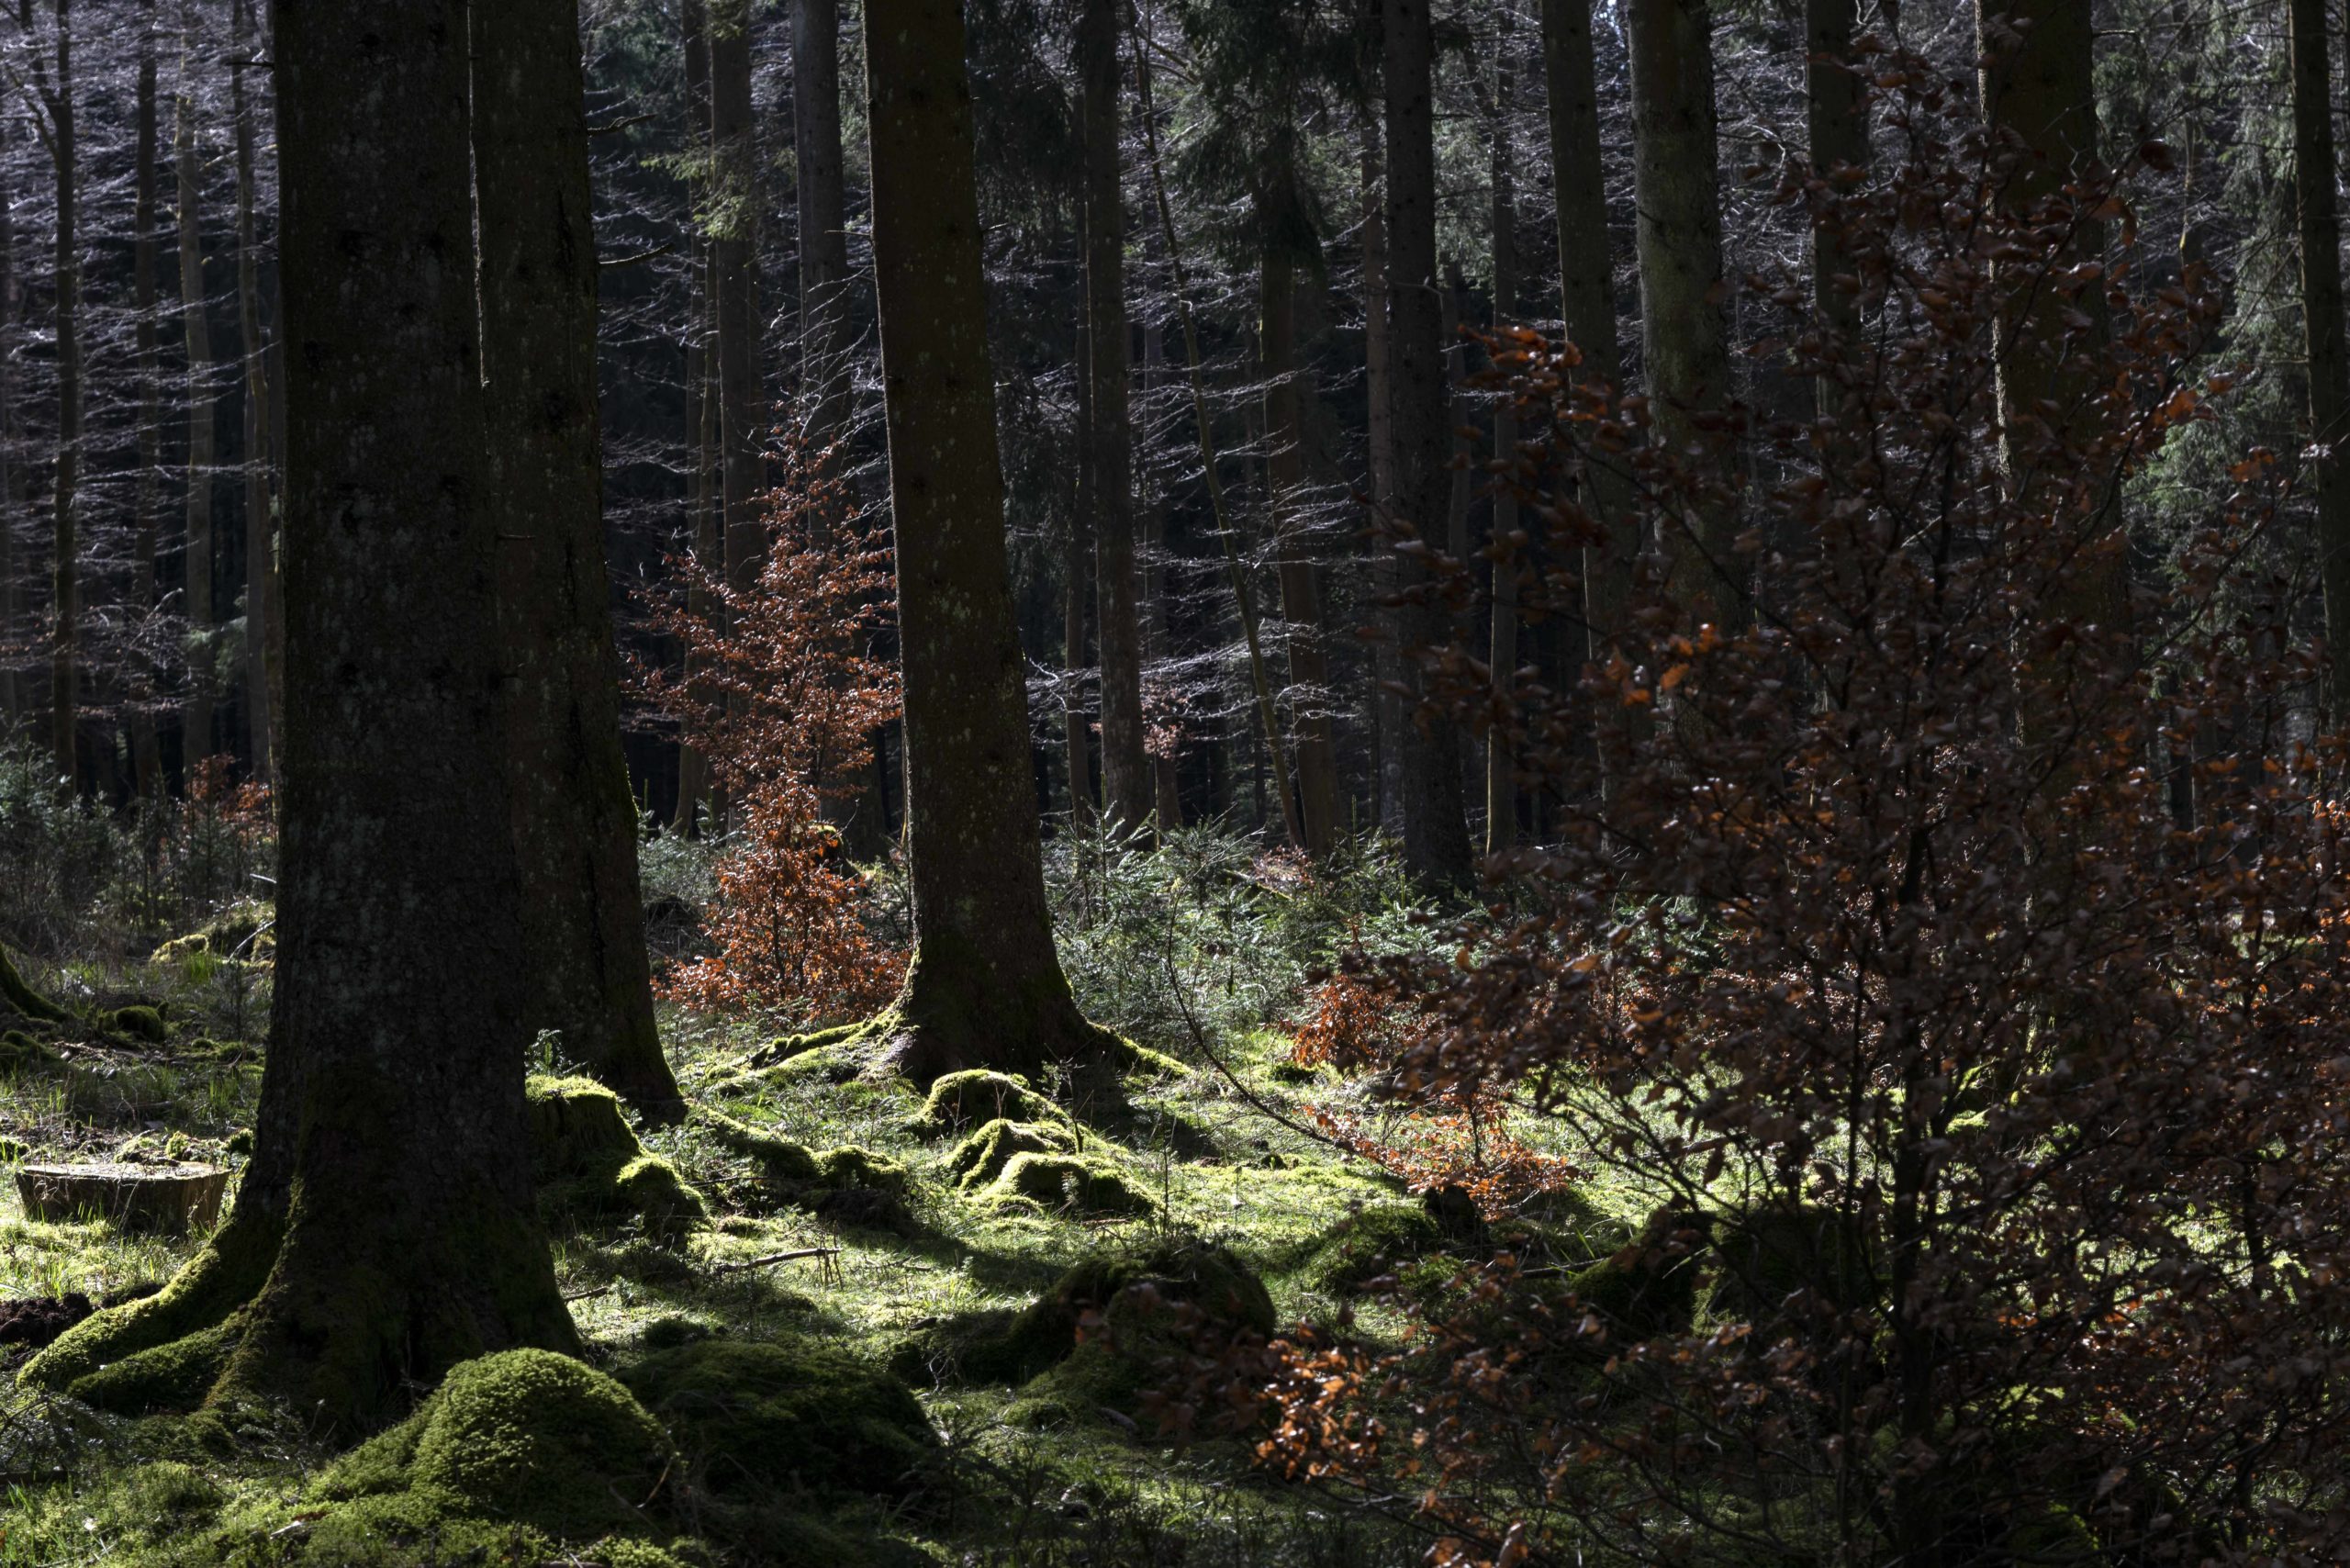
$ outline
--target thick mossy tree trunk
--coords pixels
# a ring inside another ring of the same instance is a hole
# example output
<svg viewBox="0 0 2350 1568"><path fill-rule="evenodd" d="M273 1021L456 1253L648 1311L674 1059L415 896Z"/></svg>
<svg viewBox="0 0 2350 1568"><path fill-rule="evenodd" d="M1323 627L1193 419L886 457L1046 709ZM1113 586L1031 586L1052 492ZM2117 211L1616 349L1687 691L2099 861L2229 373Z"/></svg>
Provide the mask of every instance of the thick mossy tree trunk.
<svg viewBox="0 0 2350 1568"><path fill-rule="evenodd" d="M270 1398L318 1423L348 1430L381 1417L454 1362L508 1346L576 1347L533 1204L524 1115L524 956L514 854L506 819L495 585L499 509L484 492L467 117L467 25L462 0L381 0L361 11L280 0L274 14L283 192L284 317L289 345L285 679L277 990L252 1157L229 1222L161 1295L90 1318L26 1366L24 1379L122 1409Z"/></svg>
<svg viewBox="0 0 2350 1568"><path fill-rule="evenodd" d="M521 881L530 1027L560 1030L565 1053L647 1115L671 1120L683 1107L655 1027L637 869L637 818L619 730L618 660L611 632L603 532L596 357L597 277L576 0L504 0L473 8L475 81L473 124L479 221L483 377L490 432L488 489L500 512L499 612L507 661L510 810Z"/></svg>
<svg viewBox="0 0 2350 1568"><path fill-rule="evenodd" d="M964 27L958 0L867 0L865 8L876 263L900 600L915 955L897 1006L871 1027L894 1032L890 1060L917 1079L971 1065L1033 1070L1049 1061L1101 1058L1116 1041L1080 1014L1058 961L1044 893L1024 680L1009 585L991 365L988 347Z"/></svg>

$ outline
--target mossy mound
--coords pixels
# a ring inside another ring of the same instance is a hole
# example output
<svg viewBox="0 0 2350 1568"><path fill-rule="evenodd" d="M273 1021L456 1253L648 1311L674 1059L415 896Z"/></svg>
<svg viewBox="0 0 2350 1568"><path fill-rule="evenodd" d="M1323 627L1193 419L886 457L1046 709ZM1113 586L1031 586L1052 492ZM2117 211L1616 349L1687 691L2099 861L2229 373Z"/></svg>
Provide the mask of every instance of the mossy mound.
<svg viewBox="0 0 2350 1568"><path fill-rule="evenodd" d="M990 1120L958 1142L947 1157L947 1167L967 1193L984 1187L1002 1175L1006 1166L1021 1153L1063 1154L1075 1152L1075 1138L1069 1128L1059 1124L1024 1122L1000 1117Z"/></svg>
<svg viewBox="0 0 2350 1568"><path fill-rule="evenodd" d="M1395 1203L1365 1205L1342 1222L1307 1264L1303 1276L1310 1286L1333 1295L1350 1294L1412 1260L1442 1249L1446 1238L1440 1226L1422 1204Z"/></svg>
<svg viewBox="0 0 2350 1568"><path fill-rule="evenodd" d="M1024 1079L982 1069L948 1073L934 1081L923 1108L911 1124L916 1130L938 1136L999 1118L1032 1123L1067 1124L1069 1118L1062 1109L1029 1086Z"/></svg>
<svg viewBox="0 0 2350 1568"><path fill-rule="evenodd" d="M0 1006L28 1019L44 1022L64 1022L68 1015L63 1009L34 991L22 978L4 946L0 946Z"/></svg>
<svg viewBox="0 0 2350 1568"><path fill-rule="evenodd" d="M37 1070L54 1066L62 1059L58 1053L44 1042L23 1031L12 1029L0 1034L0 1071L18 1072Z"/></svg>
<svg viewBox="0 0 2350 1568"><path fill-rule="evenodd" d="M693 1119L724 1148L757 1161L765 1184L785 1202L846 1223L901 1229L909 1220L902 1201L912 1182L911 1173L902 1163L857 1146L844 1146L822 1151L763 1131L714 1111L697 1111Z"/></svg>
<svg viewBox="0 0 2350 1568"><path fill-rule="evenodd" d="M1157 1208L1156 1200L1125 1174L1105 1161L1077 1155L1051 1153L1022 1153L1012 1159L983 1195L1000 1205L1030 1206L1047 1212L1087 1216L1124 1216L1148 1214Z"/></svg>
<svg viewBox="0 0 2350 1568"><path fill-rule="evenodd" d="M319 1497L335 1500L407 1492L446 1502L464 1514L525 1524L567 1540L584 1540L638 1526L672 1462L672 1445L661 1426L620 1383L576 1361L549 1351L525 1349L501 1352L459 1364L409 1419L363 1445L328 1471L317 1487Z"/></svg>
<svg viewBox="0 0 2350 1568"><path fill-rule="evenodd" d="M1273 1303L1262 1282L1237 1256L1221 1248L1197 1241L1174 1241L1090 1257L1066 1271L1051 1289L1024 1309L967 1315L932 1326L894 1351L890 1366L899 1376L922 1383L1028 1384L1028 1396L1075 1410L1131 1406L1167 1354L1179 1348L1174 1338L1179 1322L1193 1322L1211 1334L1248 1332L1269 1337L1275 1324Z"/></svg>
<svg viewBox="0 0 2350 1568"><path fill-rule="evenodd" d="M708 1486L719 1495L826 1488L904 1495L918 1490L939 1445L921 1407L904 1383L833 1348L805 1343L753 1342L711 1338L656 1351L621 1373L622 1383L667 1424Z"/></svg>
<svg viewBox="0 0 2350 1568"><path fill-rule="evenodd" d="M1710 1234L1710 1223L1705 1216L1663 1207L1651 1215L1639 1237L1617 1253L1573 1273L1568 1281L1568 1292L1577 1304L1600 1320L1612 1342L1633 1341L1687 1331L1695 1319L1700 1268L1695 1254L1702 1250Z"/></svg>
<svg viewBox="0 0 2350 1568"><path fill-rule="evenodd" d="M258 961L273 956L274 943L273 935L274 909L266 903L237 902L218 913L197 929L162 944L151 956L151 961L164 965L201 954Z"/></svg>
<svg viewBox="0 0 2350 1568"><path fill-rule="evenodd" d="M111 1015L112 1024L121 1033L149 1043L162 1044L168 1037L168 1026L159 1008L151 1005L134 1004L116 1009Z"/></svg>
<svg viewBox="0 0 2350 1568"><path fill-rule="evenodd" d="M629 1126L615 1093L590 1080L534 1075L527 1082L527 1109L532 1162L543 1208L556 1214L599 1216L634 1215L657 1232L683 1230L705 1215L703 1201L667 1161L644 1150Z"/></svg>

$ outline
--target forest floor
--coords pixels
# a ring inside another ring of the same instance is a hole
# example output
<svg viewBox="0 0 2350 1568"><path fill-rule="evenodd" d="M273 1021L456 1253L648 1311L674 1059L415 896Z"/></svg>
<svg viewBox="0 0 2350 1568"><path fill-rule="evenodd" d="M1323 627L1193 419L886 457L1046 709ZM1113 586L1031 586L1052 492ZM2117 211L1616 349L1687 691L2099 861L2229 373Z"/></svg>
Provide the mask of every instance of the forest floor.
<svg viewBox="0 0 2350 1568"><path fill-rule="evenodd" d="M568 1540L560 1518L448 1520L414 1510L334 1530L334 1459L288 1421L248 1428L234 1445L197 1446L170 1423L106 1417L16 1386L14 1373L59 1318L158 1285L203 1239L28 1218L11 1183L0 1212L0 1563L478 1562L653 1564L849 1562L988 1564L1404 1564L1427 1545L1403 1525L1259 1471L1245 1441L1220 1436L1180 1445L1161 1437L1149 1394L1167 1363L1137 1350L1108 1375L1067 1347L988 1360L1069 1290L1073 1267L1113 1280L1237 1264L1269 1292L1272 1324L1343 1321L1375 1344L1404 1327L1374 1282L1393 1270L1483 1255L1393 1177L1285 1125L1358 1092L1331 1072L1299 1070L1270 1020L1218 1034L1217 1068L1139 1053L1120 1079L1037 1085L1075 1114L976 1080L957 1104L858 1076L838 1052L778 1050L770 1030L664 1010L670 1053L694 1112L682 1126L643 1130L625 1180L539 1149L557 1272L592 1363L641 1389L643 1369L697 1343L826 1347L864 1376L890 1369L912 1388L933 1433L913 1481L859 1459L856 1429L834 1453L778 1461L740 1431L680 1439L682 1473L617 1534ZM254 970L183 944L154 959L40 973L81 1015L0 1070L0 1156L15 1160L210 1159L241 1164L261 1077ZM1593 1187L1545 1219L1541 1245L1586 1259L1618 1246L1642 1199ZM982 1151L967 1136L1001 1112L1031 1128ZM139 1038L115 1009L160 1003L163 1036ZM578 1096L550 1054L533 1093ZM1519 1136L1572 1154L1564 1126L1542 1122ZM827 1413L800 1411L805 1428L828 1443Z"/></svg>

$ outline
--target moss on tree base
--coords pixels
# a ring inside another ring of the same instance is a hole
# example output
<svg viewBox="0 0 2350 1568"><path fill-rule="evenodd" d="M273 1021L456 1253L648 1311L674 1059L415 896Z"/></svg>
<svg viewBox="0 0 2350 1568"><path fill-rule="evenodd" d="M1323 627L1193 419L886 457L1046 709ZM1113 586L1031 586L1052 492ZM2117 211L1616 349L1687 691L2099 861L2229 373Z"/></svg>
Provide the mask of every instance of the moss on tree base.
<svg viewBox="0 0 2350 1568"><path fill-rule="evenodd" d="M63 1009L37 992L23 980L4 946L0 946L0 1006L26 1018L41 1022L63 1022L69 1016Z"/></svg>

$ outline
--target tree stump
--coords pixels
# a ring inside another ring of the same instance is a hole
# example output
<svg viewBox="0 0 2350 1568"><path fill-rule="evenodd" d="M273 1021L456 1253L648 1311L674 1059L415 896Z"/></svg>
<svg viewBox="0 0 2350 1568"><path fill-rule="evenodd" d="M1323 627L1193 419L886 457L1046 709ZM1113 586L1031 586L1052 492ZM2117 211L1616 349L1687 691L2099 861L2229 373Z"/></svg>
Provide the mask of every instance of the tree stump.
<svg viewBox="0 0 2350 1568"><path fill-rule="evenodd" d="M217 1222L229 1171L224 1167L196 1163L152 1165L110 1162L70 1165L27 1164L17 1170L17 1185L28 1216L45 1221L63 1221L94 1212L127 1228L148 1228L181 1232L209 1228Z"/></svg>

